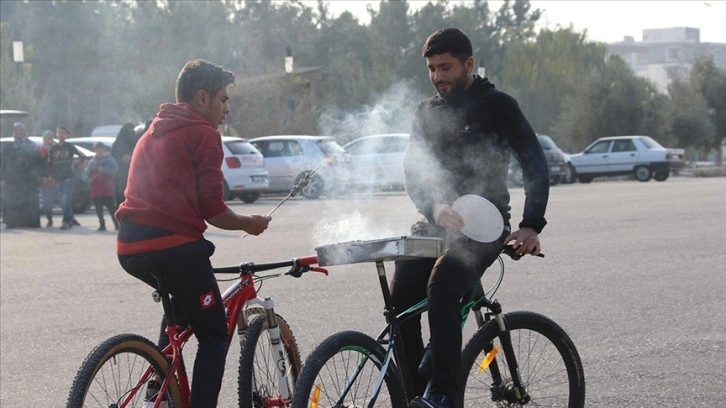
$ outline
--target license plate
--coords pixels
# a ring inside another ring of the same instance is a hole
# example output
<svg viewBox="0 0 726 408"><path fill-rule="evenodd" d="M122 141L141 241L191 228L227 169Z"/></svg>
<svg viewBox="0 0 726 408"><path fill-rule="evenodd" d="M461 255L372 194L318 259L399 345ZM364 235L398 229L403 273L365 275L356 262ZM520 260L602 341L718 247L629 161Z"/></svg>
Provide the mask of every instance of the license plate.
<svg viewBox="0 0 726 408"><path fill-rule="evenodd" d="M266 177L264 176L252 176L251 178L253 182L264 182L266 181Z"/></svg>

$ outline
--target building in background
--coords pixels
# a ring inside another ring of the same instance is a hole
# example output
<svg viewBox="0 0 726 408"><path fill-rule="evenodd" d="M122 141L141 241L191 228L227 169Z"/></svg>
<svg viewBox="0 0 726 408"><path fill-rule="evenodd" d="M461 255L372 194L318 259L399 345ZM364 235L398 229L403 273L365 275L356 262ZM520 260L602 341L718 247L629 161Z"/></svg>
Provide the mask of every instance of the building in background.
<svg viewBox="0 0 726 408"><path fill-rule="evenodd" d="M635 73L654 82L661 92L667 93L668 85L675 79L687 76L696 58L704 55L712 57L715 65L722 68L726 68L726 43L700 43L700 29L688 27L672 27L674 28L650 29L644 29L642 42L636 42L632 36L626 36L623 41L608 44L608 53L618 55L625 60Z"/></svg>

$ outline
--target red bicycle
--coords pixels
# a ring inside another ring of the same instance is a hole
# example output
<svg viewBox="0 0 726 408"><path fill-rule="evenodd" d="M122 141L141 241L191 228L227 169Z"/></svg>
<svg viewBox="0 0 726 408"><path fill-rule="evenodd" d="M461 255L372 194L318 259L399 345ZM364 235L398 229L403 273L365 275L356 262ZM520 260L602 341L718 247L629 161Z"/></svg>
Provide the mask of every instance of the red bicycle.
<svg viewBox="0 0 726 408"><path fill-rule="evenodd" d="M315 266L318 261L315 255L288 261L262 264L246 263L234 267L214 268L214 274L239 274L239 279L223 293L230 343L235 329L240 337L241 349L238 370L238 398L240 407L288 407L291 401L294 385L302 365L296 341L288 324L275 310L271 297L259 298L257 284L267 279L288 275L299 277L310 270L327 274L325 269ZM168 322L167 333L171 343L162 351L150 340L136 334L118 334L100 344L87 356L76 375L67 402L67 408L92 407L118 408L147 407L161 408L166 407L185 408L189 406L190 385L182 357L182 349L193 334L191 327L180 327L174 320L170 298L163 279L158 277L159 289L153 293L154 301L161 302ZM148 402L147 385L151 380L160 384L158 393ZM259 276L256 272L290 267L288 272Z"/></svg>

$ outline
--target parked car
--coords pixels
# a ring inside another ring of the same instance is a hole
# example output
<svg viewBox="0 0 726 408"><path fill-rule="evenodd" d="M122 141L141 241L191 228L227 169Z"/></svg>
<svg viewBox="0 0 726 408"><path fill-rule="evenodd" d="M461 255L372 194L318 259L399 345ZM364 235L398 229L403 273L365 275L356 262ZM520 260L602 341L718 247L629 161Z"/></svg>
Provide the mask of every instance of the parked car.
<svg viewBox="0 0 726 408"><path fill-rule="evenodd" d="M325 194L331 195L337 193L342 187L340 181L344 179L345 168L341 165L345 160L344 150L332 137L324 136L298 135L280 135L276 136L266 136L250 139L250 141L263 155L269 178L269 192L288 192L311 171L318 169L318 171L301 191L302 196L309 199L316 199Z"/></svg>
<svg viewBox="0 0 726 408"><path fill-rule="evenodd" d="M570 182L571 178L570 169L568 165L568 155L563 152L556 144L552 138L548 135L538 134L537 137L539 143L543 150L548 166L550 185L554 186L560 183L565 183ZM508 177L511 184L519 187L524 186L522 172L520 165L513 156L510 164Z"/></svg>
<svg viewBox="0 0 726 408"><path fill-rule="evenodd" d="M224 154L222 169L224 180L225 198L229 199L236 197L246 203L252 203L258 200L262 193L269 189L269 181L264 158L261 152L245 139L237 137L222 136L222 143Z"/></svg>
<svg viewBox="0 0 726 408"><path fill-rule="evenodd" d="M403 166L405 155L409 140L409 133L395 133L393 134L382 134L366 136L356 139L343 146L347 157L346 165L347 183L347 189L355 191L365 189L404 190L404 173Z"/></svg>
<svg viewBox="0 0 726 408"><path fill-rule="evenodd" d="M110 153L113 144L116 139L115 137L107 136L90 136L88 137L74 137L66 139L66 141L75 145L80 146L91 151L94 151L93 145L97 142L102 142L107 148Z"/></svg>
<svg viewBox="0 0 726 408"><path fill-rule="evenodd" d="M672 171L676 171L685 167L685 149L667 149L649 136L634 135L632 136L616 136L597 139L581 153L570 155L570 161L577 178L580 182L587 183L596 177L606 176L633 175L638 181L645 182L652 178L658 181L665 181Z"/></svg>
<svg viewBox="0 0 726 408"><path fill-rule="evenodd" d="M83 180L82 174L90 159L95 156L95 152L84 148L84 147L76 145L77 148L83 156L74 156L74 162L75 178L72 203L74 213L80 214L88 210L92 203L90 196L90 190L87 182ZM14 137L4 137L0 139L0 152L8 144L14 142ZM38 136L29 136L28 138L40 147L42 144L42 137ZM59 141L55 140L56 144Z"/></svg>

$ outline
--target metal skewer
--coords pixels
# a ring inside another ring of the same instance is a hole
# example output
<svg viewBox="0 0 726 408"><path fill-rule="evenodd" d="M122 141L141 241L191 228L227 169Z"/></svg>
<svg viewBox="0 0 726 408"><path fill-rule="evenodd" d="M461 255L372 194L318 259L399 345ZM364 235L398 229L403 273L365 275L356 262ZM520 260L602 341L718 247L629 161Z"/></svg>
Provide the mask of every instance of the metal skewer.
<svg viewBox="0 0 726 408"><path fill-rule="evenodd" d="M327 163L327 159L325 158L318 163L318 164L313 170L305 174L298 183L294 185L290 192L269 211L265 216L268 217L272 215L280 206L291 198L295 197L311 180L314 175ZM245 233L242 238L243 239L250 234L249 233Z"/></svg>

